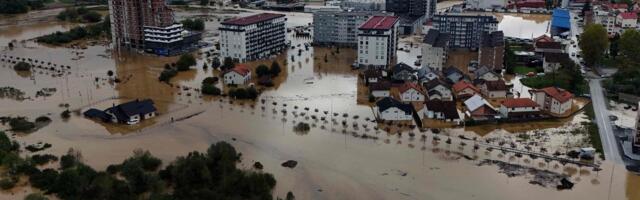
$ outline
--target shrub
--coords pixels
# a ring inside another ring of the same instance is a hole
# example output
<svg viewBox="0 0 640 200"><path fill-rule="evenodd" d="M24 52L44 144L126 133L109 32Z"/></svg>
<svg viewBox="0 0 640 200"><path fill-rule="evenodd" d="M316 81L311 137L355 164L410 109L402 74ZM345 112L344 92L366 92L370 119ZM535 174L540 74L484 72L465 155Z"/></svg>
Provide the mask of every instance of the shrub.
<svg viewBox="0 0 640 200"><path fill-rule="evenodd" d="M270 75L270 70L266 65L262 64L260 65L256 68L255 72L258 77L261 77L266 75Z"/></svg>
<svg viewBox="0 0 640 200"><path fill-rule="evenodd" d="M63 119L69 119L71 117L71 113L68 109L64 111L60 114Z"/></svg>
<svg viewBox="0 0 640 200"><path fill-rule="evenodd" d="M0 188L4 190L12 189L18 181L17 178L11 177L7 177L0 180Z"/></svg>
<svg viewBox="0 0 640 200"><path fill-rule="evenodd" d="M281 71L281 68L278 62L277 61L273 61L272 65L271 66L270 72L272 76L278 76Z"/></svg>
<svg viewBox="0 0 640 200"><path fill-rule="evenodd" d="M183 54L176 63L178 71L185 71L189 70L191 66L193 66L197 64L196 59L190 54Z"/></svg>
<svg viewBox="0 0 640 200"><path fill-rule="evenodd" d="M42 194L40 193L32 193L28 195L25 198L25 200L47 200L49 199Z"/></svg>
<svg viewBox="0 0 640 200"><path fill-rule="evenodd" d="M202 31L205 29L205 25L204 20L200 19L196 19L194 20L190 19L186 19L181 21L185 29L195 31Z"/></svg>
<svg viewBox="0 0 640 200"><path fill-rule="evenodd" d="M159 81L166 82L168 83L170 80L172 78L176 76L178 72L174 69L173 68L169 68L162 71L159 77Z"/></svg>
<svg viewBox="0 0 640 200"><path fill-rule="evenodd" d="M206 78L202 81L203 86L204 85L208 85L217 83L219 80L219 78L217 77L208 77Z"/></svg>
<svg viewBox="0 0 640 200"><path fill-rule="evenodd" d="M37 154L39 155L34 155L31 157L31 161L36 165L41 165L46 164L52 161L58 161L58 157L55 156L50 154L43 154L41 155Z"/></svg>
<svg viewBox="0 0 640 200"><path fill-rule="evenodd" d="M203 84L201 88L202 93L208 95L212 95L217 96L221 94L221 90L214 85L210 84Z"/></svg>
<svg viewBox="0 0 640 200"><path fill-rule="evenodd" d="M29 131L33 130L36 126L35 127L35 123L28 121L26 118L22 117L18 117L16 118L12 118L9 122L9 124L11 128L11 130L20 132Z"/></svg>
<svg viewBox="0 0 640 200"><path fill-rule="evenodd" d="M31 64L29 64L25 62L18 62L18 63L14 65L14 70L19 71L30 71L32 67Z"/></svg>

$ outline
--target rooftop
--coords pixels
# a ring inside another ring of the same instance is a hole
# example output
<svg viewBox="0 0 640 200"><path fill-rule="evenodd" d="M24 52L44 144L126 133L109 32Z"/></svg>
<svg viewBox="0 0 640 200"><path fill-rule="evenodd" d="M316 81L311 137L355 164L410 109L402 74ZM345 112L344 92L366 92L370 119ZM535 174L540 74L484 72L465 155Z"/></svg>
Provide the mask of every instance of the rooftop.
<svg viewBox="0 0 640 200"><path fill-rule="evenodd" d="M250 71L246 66L242 65L237 65L233 68L231 69L226 73L231 72L235 72L243 76L246 76Z"/></svg>
<svg viewBox="0 0 640 200"><path fill-rule="evenodd" d="M495 31L493 32L492 32L483 36L482 41L482 47L499 47L504 46L504 33L501 31Z"/></svg>
<svg viewBox="0 0 640 200"><path fill-rule="evenodd" d="M263 13L259 14L249 16L231 19L226 21L222 22L223 25L238 25L242 26L249 25L269 20L281 17L285 17L286 16L282 14L268 13Z"/></svg>
<svg viewBox="0 0 640 200"><path fill-rule="evenodd" d="M474 85L465 81L460 81L456 83L452 86L454 92L458 92L463 90L467 88L470 88L475 91L480 91Z"/></svg>
<svg viewBox="0 0 640 200"><path fill-rule="evenodd" d="M391 29L398 21L400 19L396 16L373 16L359 27L359 29L383 30L387 30Z"/></svg>
<svg viewBox="0 0 640 200"><path fill-rule="evenodd" d="M440 112L443 113L445 118L448 119L458 119L459 115L456 108L456 102L454 101L449 101L433 100L429 100L424 103L427 109L428 110L436 112Z"/></svg>
<svg viewBox="0 0 640 200"><path fill-rule="evenodd" d="M572 99L573 98L573 94L568 91L561 88L553 87L548 87L543 89L533 90L536 92L543 92L555 99L561 103L563 103Z"/></svg>
<svg viewBox="0 0 640 200"><path fill-rule="evenodd" d="M446 47L449 40L449 34L443 33L435 29L429 29L429 31L428 32L424 38L423 42L427 44L429 44L434 47Z"/></svg>
<svg viewBox="0 0 640 200"><path fill-rule="evenodd" d="M516 98L514 99L507 99L502 102L502 105L508 108L515 108L534 107L538 107L538 104L532 100L528 98Z"/></svg>
<svg viewBox="0 0 640 200"><path fill-rule="evenodd" d="M412 105L410 104L405 104L393 98L389 97L386 97L376 102L376 106L377 106L379 111L382 112L390 108L394 107L408 113L412 113L414 109Z"/></svg>
<svg viewBox="0 0 640 200"><path fill-rule="evenodd" d="M618 14L624 19L637 19L638 17L638 15L634 12L625 12Z"/></svg>

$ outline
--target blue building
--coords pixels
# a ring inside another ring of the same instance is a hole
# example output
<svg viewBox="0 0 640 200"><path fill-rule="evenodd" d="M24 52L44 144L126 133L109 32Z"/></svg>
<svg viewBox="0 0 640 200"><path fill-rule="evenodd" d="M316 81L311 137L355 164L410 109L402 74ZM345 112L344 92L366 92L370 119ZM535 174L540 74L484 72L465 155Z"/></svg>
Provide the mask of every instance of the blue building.
<svg viewBox="0 0 640 200"><path fill-rule="evenodd" d="M563 9L554 9L553 11L551 25L551 35L554 36L561 36L563 32L567 32L571 30L571 21L570 23L571 18L569 10Z"/></svg>

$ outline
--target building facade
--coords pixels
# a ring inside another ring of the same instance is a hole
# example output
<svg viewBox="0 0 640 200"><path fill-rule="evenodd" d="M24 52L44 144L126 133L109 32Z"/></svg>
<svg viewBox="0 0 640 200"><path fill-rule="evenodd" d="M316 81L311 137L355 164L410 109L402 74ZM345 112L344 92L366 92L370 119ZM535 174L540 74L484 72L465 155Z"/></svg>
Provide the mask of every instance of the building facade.
<svg viewBox="0 0 640 200"><path fill-rule="evenodd" d="M548 87L541 89L533 90L530 92L532 95L532 100L536 102L541 108L543 110L553 114L563 114L566 112L571 110L573 99L573 94L563 89L558 88L554 87Z"/></svg>
<svg viewBox="0 0 640 200"><path fill-rule="evenodd" d="M478 48L481 44L483 34L490 33L497 30L498 21L495 16L482 14L456 13L442 13L434 15L432 21L434 28L443 33L449 34L450 36L449 47L454 48Z"/></svg>
<svg viewBox="0 0 640 200"><path fill-rule="evenodd" d="M285 27L286 19L284 14L263 13L255 15L228 20L221 23L220 32L220 39L221 57L228 57L243 62L265 58L269 56L277 54L286 48L286 31Z"/></svg>
<svg viewBox="0 0 640 200"><path fill-rule="evenodd" d="M396 58L396 50L398 42L398 17L392 16L373 16L359 27L357 39L358 43L358 64L362 66L368 66L381 67L385 68L393 64Z"/></svg>
<svg viewBox="0 0 640 200"><path fill-rule="evenodd" d="M441 71L446 63L447 57L449 39L449 35L444 33L440 33L439 31L431 28L425 36L423 41L422 52L422 61L423 65L428 66L434 69L434 70Z"/></svg>
<svg viewBox="0 0 640 200"><path fill-rule="evenodd" d="M355 47L357 44L357 31L359 26L368 20L371 16L379 16L392 15L387 13L372 11L318 11L313 14L313 22L314 31L313 38L314 44L323 45L330 45L351 46Z"/></svg>
<svg viewBox="0 0 640 200"><path fill-rule="evenodd" d="M144 48L144 27L171 27L175 22L172 9L167 6L165 0L108 0L111 24L112 40L115 47L123 47L139 49Z"/></svg>

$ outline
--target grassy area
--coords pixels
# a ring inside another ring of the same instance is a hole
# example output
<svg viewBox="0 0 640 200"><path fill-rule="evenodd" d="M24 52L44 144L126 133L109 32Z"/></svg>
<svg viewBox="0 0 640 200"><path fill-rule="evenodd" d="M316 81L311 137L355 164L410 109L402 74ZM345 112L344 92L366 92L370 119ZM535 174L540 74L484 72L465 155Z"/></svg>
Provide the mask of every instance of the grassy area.
<svg viewBox="0 0 640 200"><path fill-rule="evenodd" d="M589 142L592 146L592 147L596 149L596 152L600 153L601 158L605 159L604 158L602 143L599 133L599 130L596 123L592 121L595 120L595 115L593 107L591 103L585 106L585 113L587 116L591 121L587 122L583 122L582 124L584 127L583 132L588 135Z"/></svg>
<svg viewBox="0 0 640 200"><path fill-rule="evenodd" d="M535 72L533 73L537 72L537 69L532 67L521 66L517 66L514 68L514 72L517 74L525 75L529 73L530 72Z"/></svg>
<svg viewBox="0 0 640 200"><path fill-rule="evenodd" d="M521 79L522 84L529 87L534 88L542 88L554 86L562 88L568 90L573 93L577 95L586 94L589 92L588 84L587 83L579 72L574 72L566 69L562 69L555 73L550 73L540 76L529 77Z"/></svg>

